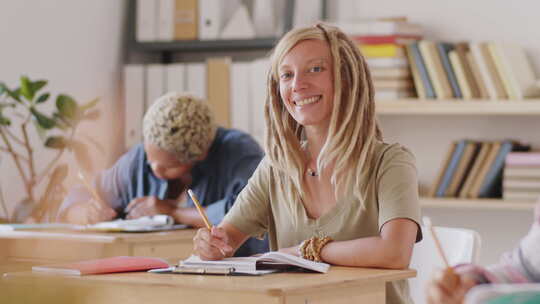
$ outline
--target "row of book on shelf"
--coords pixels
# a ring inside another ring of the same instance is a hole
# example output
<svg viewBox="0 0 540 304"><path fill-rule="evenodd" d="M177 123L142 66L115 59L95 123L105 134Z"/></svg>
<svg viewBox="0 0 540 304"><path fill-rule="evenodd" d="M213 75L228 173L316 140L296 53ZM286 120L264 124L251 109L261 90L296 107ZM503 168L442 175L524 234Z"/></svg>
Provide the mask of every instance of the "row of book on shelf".
<svg viewBox="0 0 540 304"><path fill-rule="evenodd" d="M287 0L278 0L274 1L258 0L247 1L235 0L136 0L135 27L135 37L137 41L142 42L190 40L250 39L276 37L281 36L285 30L287 18L292 18L291 25L298 26L313 23L321 18L322 8L322 1L296 0L292 9L288 7Z"/></svg>
<svg viewBox="0 0 540 304"><path fill-rule="evenodd" d="M150 105L159 97L168 92L186 92L207 102L214 115L217 125L238 129L253 135L258 142L262 143L265 132L264 109L266 98L266 75L270 65L269 57L263 57L250 61L234 61L229 57L212 57L203 62L177 62L169 64L125 64L123 73L124 93L125 125L124 129L125 145L128 149L141 141L142 137L141 125L144 114ZM379 94L386 94L385 90L377 87L375 98L379 99Z"/></svg>
<svg viewBox="0 0 540 304"><path fill-rule="evenodd" d="M503 198L509 200L513 200L536 201L540 196L540 152L532 152L528 153L510 153L506 158L503 176Z"/></svg>
<svg viewBox="0 0 540 304"><path fill-rule="evenodd" d="M482 198L503 198L509 200L536 200L540 195L540 152L530 152L531 146L514 140L492 141L481 141L462 139L452 143L447 151L446 156L437 177L427 196L436 197Z"/></svg>
<svg viewBox="0 0 540 304"><path fill-rule="evenodd" d="M539 85L531 65L523 49L519 45L496 42L464 42L454 43L423 40L423 29L421 25L403 20L375 20L335 25L342 28L352 39L356 41L367 60L374 80L374 87L388 91L384 93L378 92L380 99L393 99L416 96L422 99L472 99L517 100L540 95Z"/></svg>
<svg viewBox="0 0 540 304"><path fill-rule="evenodd" d="M125 145L128 149L142 140L142 122L144 114L150 105L160 96L168 92L186 92L207 102L214 115L216 123L221 126L235 128L246 132L252 135L261 143L265 132L264 111L264 106L266 95L266 75L270 59L262 58L251 61L233 62L230 57L209 58L204 62L197 62L165 64L129 64L124 67L124 82L125 136Z"/></svg>

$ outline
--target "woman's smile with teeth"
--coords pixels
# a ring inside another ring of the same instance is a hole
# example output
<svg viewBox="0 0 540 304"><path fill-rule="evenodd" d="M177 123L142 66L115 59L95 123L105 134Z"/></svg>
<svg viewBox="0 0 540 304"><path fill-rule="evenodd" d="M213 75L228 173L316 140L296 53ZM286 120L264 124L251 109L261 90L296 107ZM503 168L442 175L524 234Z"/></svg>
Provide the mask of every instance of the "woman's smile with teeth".
<svg viewBox="0 0 540 304"><path fill-rule="evenodd" d="M321 97L320 95L316 96L315 96L299 100L294 101L294 104L297 106L301 106L313 103L318 101Z"/></svg>

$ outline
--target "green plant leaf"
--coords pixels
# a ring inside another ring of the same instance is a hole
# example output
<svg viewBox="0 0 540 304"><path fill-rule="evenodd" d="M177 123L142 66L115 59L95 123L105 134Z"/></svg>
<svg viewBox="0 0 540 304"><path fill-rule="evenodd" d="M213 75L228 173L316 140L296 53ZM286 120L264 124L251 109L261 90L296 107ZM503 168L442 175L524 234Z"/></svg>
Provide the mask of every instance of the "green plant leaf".
<svg viewBox="0 0 540 304"><path fill-rule="evenodd" d="M8 126L12 124L11 123L10 119L4 116L0 113L0 125L4 126Z"/></svg>
<svg viewBox="0 0 540 304"><path fill-rule="evenodd" d="M35 119L33 119L32 122L40 139L43 141L45 140L46 135L47 131L39 125L38 121Z"/></svg>
<svg viewBox="0 0 540 304"><path fill-rule="evenodd" d="M57 127L62 130L67 130L73 126L67 121L57 112L56 112L54 113L53 114L53 118L55 119L56 123L56 127Z"/></svg>
<svg viewBox="0 0 540 304"><path fill-rule="evenodd" d="M45 102L50 96L50 94L49 93L45 93L41 95L37 98L36 103L37 104Z"/></svg>
<svg viewBox="0 0 540 304"><path fill-rule="evenodd" d="M80 108L84 111L94 107L95 106L96 106L99 101L99 98L96 98L80 106Z"/></svg>
<svg viewBox="0 0 540 304"><path fill-rule="evenodd" d="M38 80L31 83L32 91L33 89L34 94L36 93L46 85L47 85L48 82L45 80Z"/></svg>
<svg viewBox="0 0 540 304"><path fill-rule="evenodd" d="M61 116L71 119L75 119L77 114L78 106L75 100L71 97L67 95L59 94L56 100L56 106Z"/></svg>
<svg viewBox="0 0 540 304"><path fill-rule="evenodd" d="M35 94L33 90L31 81L25 76L21 76L20 80L21 88L20 86L20 91L21 95L27 99L28 101L32 102L33 99Z"/></svg>
<svg viewBox="0 0 540 304"><path fill-rule="evenodd" d="M6 93L13 99L20 103L22 102L20 98L20 88L16 88L15 90L11 90L6 87L5 86Z"/></svg>
<svg viewBox="0 0 540 304"><path fill-rule="evenodd" d="M66 148L67 144L65 138L62 136L51 136L46 139L45 144L46 147L54 149L62 149Z"/></svg>
<svg viewBox="0 0 540 304"><path fill-rule="evenodd" d="M94 110L90 111L83 116L83 119L88 120L94 120L98 119L100 115L100 111L98 110Z"/></svg>
<svg viewBox="0 0 540 304"><path fill-rule="evenodd" d="M4 94L5 92L6 94L7 89L6 85L2 82L0 82L0 96Z"/></svg>
<svg viewBox="0 0 540 304"><path fill-rule="evenodd" d="M89 150L87 145L81 141L76 140L72 140L69 142L69 146L73 152L77 161L78 166L83 170L86 172L92 172L92 169L93 165L92 160L90 156Z"/></svg>
<svg viewBox="0 0 540 304"><path fill-rule="evenodd" d="M41 113L33 107L30 107L30 110L33 116L41 127L46 130L54 128L56 124L55 120L50 118L45 115Z"/></svg>

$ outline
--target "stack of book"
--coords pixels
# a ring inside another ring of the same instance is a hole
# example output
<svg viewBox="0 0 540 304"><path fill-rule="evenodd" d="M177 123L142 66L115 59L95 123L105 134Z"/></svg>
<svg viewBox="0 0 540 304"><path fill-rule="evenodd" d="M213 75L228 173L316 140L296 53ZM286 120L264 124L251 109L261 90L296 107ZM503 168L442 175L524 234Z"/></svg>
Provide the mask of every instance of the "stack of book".
<svg viewBox="0 0 540 304"><path fill-rule="evenodd" d="M482 198L502 198L502 177L506 156L512 151L526 151L530 149L530 145L525 145L512 140L496 141L477 141L464 139L452 143L436 180L427 196L436 197Z"/></svg>
<svg viewBox="0 0 540 304"><path fill-rule="evenodd" d="M414 85L405 48L406 44L419 40L422 36L422 28L419 24L410 23L405 19L391 19L387 20L369 20L348 24L336 24L354 40L367 60L372 76L376 93L376 99L396 99L416 96Z"/></svg>
<svg viewBox="0 0 540 304"><path fill-rule="evenodd" d="M503 177L503 199L508 200L535 201L540 197L540 152L514 152L508 154L506 158Z"/></svg>
<svg viewBox="0 0 540 304"><path fill-rule="evenodd" d="M406 46L417 95L423 99L482 99L505 100L521 100L528 97L534 97L539 95L538 85L532 68L523 49L517 45L494 42L471 42L451 43L422 40Z"/></svg>

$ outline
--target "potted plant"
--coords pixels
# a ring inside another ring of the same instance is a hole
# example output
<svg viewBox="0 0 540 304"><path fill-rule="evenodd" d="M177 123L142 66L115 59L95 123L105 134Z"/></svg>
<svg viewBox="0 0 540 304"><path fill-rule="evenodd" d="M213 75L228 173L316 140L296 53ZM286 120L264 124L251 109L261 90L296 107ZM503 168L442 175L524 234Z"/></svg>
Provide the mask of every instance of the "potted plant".
<svg viewBox="0 0 540 304"><path fill-rule="evenodd" d="M0 82L0 156L3 161L10 160L15 164L18 175L24 186L25 198L16 205L12 216L6 215L11 222L34 221L47 221L52 219L65 193L63 183L68 174L68 166L60 161L65 152L74 153L79 168L87 172L91 171L91 161L86 143L75 136L77 128L81 122L98 118L99 112L95 107L99 100L95 99L81 105L73 98L65 94L58 94L55 99L55 108L52 114L45 114L43 107L51 99L51 94L44 89L47 84L46 80L31 81L27 76L22 76L18 87L10 88L5 84ZM36 167L36 153L42 147L55 150L54 156L39 171ZM36 131L41 142L30 141L30 130ZM0 199L3 206L3 212L8 212L1 192ZM85 137L99 148L97 142L86 135Z"/></svg>

